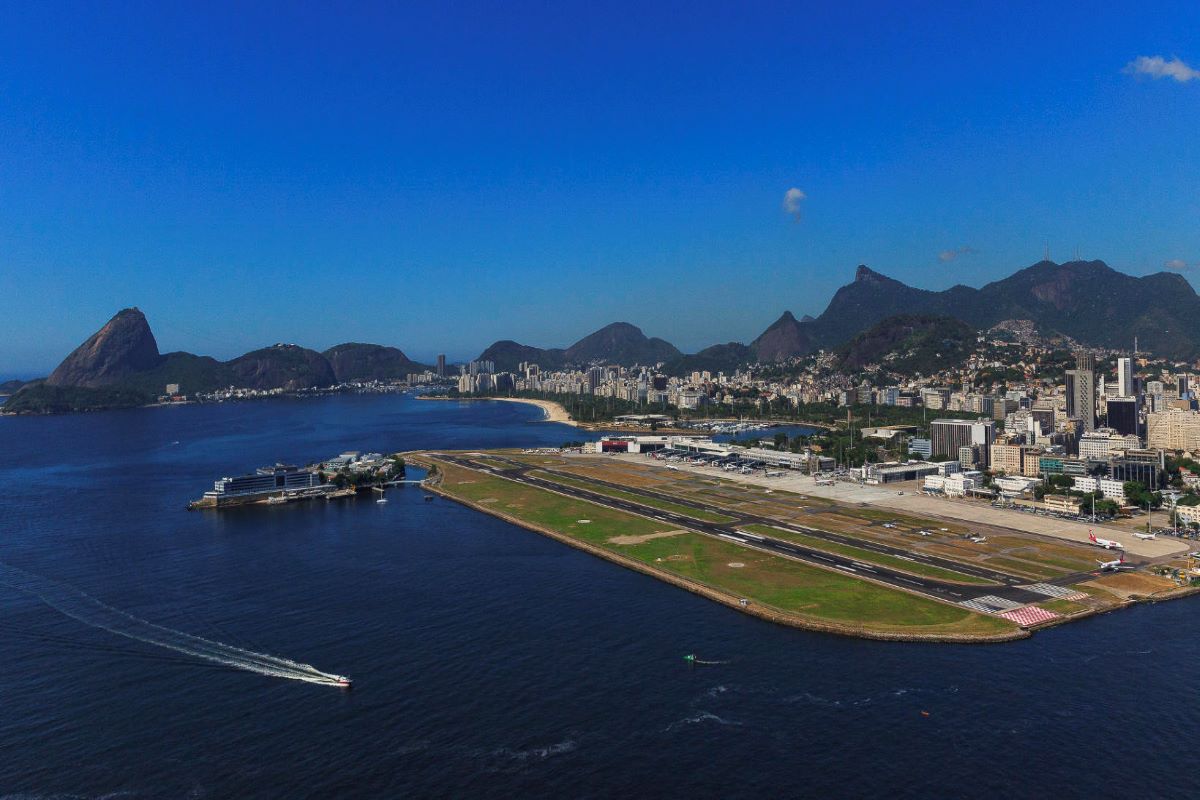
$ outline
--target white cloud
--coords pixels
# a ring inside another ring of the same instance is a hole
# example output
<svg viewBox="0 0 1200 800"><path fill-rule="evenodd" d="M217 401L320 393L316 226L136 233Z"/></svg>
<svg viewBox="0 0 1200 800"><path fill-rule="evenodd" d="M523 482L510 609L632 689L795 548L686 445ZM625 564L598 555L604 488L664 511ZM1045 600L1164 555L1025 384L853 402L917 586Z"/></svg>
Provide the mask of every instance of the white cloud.
<svg viewBox="0 0 1200 800"><path fill-rule="evenodd" d="M1155 56L1140 56L1127 64L1123 71L1127 74L1151 77L1155 79L1166 78L1171 78L1180 83L1200 79L1200 71L1192 67L1175 56L1169 61L1160 56Z"/></svg>
<svg viewBox="0 0 1200 800"><path fill-rule="evenodd" d="M1163 266L1169 270L1180 271L1188 269L1189 265L1184 260L1176 258L1165 261Z"/></svg>
<svg viewBox="0 0 1200 800"><path fill-rule="evenodd" d="M946 263L953 261L960 256L970 255L978 252L977 250L969 246L964 245L954 249L949 250L945 250L939 253L938 257L941 262Z"/></svg>
<svg viewBox="0 0 1200 800"><path fill-rule="evenodd" d="M801 217L801 204L806 198L805 192L798 188L793 187L786 190L782 205L784 211L793 217L795 221L799 221Z"/></svg>

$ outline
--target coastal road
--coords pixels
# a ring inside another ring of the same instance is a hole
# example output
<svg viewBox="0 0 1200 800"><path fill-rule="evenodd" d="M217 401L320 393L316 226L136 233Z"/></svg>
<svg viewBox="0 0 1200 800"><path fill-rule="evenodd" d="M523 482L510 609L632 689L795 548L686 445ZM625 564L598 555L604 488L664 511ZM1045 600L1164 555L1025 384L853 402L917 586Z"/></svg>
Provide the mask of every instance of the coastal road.
<svg viewBox="0 0 1200 800"><path fill-rule="evenodd" d="M776 520L723 507L709 507L671 495L581 477L570 473L557 473L576 481L586 480L597 485L733 518L733 522L715 523L575 486L562 484L530 474L535 471L556 473L543 467L535 467L492 454L485 456L490 462L506 464L505 470L463 454L431 453L431 455L464 468L488 473L521 483L645 517L779 556L842 572L921 594L946 602L959 603L989 596L1020 604L1044 601L1047 597L1018 585L1029 580L987 568L934 557L918 558L908 551L883 545L865 547L862 541L810 528L785 525ZM954 571L993 582L986 585L972 585L926 577L810 547L783 539L747 532L738 528L753 524L780 527L835 542Z"/></svg>

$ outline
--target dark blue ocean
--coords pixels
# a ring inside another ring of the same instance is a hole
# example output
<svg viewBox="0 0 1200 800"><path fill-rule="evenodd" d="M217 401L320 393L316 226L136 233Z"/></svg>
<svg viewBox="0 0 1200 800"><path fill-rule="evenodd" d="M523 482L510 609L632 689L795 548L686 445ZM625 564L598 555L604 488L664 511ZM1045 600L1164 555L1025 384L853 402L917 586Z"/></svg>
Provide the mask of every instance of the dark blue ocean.
<svg viewBox="0 0 1200 800"><path fill-rule="evenodd" d="M406 396L385 395L167 408L39 418L0 418L0 561L72 586L141 619L218 641L282 656L355 678L352 692L219 667L114 635L65 616L31 596L0 585L0 797L258 798L347 797L1172 797L1189 794L1197 728L1194 674L1200 649L1200 602L1186 600L1124 611L1046 632L1016 644L964 647L873 643L807 633L764 623L439 498L427 504L417 486L394 490L389 503L302 504L224 514L186 512L183 505L220 477L279 460L305 462L344 451L558 444L579 435L571 428L538 422L539 410L518 404L417 402ZM685 653L728 664L689 668Z"/></svg>

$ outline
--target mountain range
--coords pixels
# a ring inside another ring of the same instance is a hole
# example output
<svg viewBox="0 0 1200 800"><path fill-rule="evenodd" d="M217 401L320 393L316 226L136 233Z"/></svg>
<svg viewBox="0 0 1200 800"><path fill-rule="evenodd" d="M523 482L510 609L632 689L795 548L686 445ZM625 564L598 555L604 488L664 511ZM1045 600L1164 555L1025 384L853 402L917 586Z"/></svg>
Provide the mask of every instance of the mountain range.
<svg viewBox="0 0 1200 800"><path fill-rule="evenodd" d="M1174 360L1200 355L1200 298L1181 274L1162 272L1138 278L1121 273L1098 261L1076 261L1060 264L1045 260L978 288L957 285L943 291L920 290L859 265L852 282L838 289L820 316L798 318L786 311L749 344L728 341L687 355L663 339L649 337L629 322L612 323L565 348L542 348L507 340L496 341L477 358L494 362L497 371L513 371L522 362L536 363L544 370L593 364L659 365L669 374L729 370L751 363L774 363L846 345L840 356L847 368L892 347L923 354L918 360L928 367L931 355L940 358L939 344L962 340L967 329L985 329L1005 320L1030 320L1043 335L1062 334L1086 345L1131 350L1136 336L1141 350ZM186 394L228 387L291 390L326 386L345 381L395 379L427 369L394 347L350 342L319 352L291 344L277 344L225 361L184 352L161 354L145 316L137 308L124 309L75 350L44 380L29 383L17 390L4 410L58 410L128 404L158 395L168 383L179 383ZM918 316L891 324L855 343L850 341L877 323L904 315Z"/></svg>
<svg viewBox="0 0 1200 800"><path fill-rule="evenodd" d="M1141 350L1174 360L1200 355L1200 298L1181 274L1165 272L1139 277L1119 273L1101 261L1076 261L1060 264L1045 260L980 288L957 285L941 292L914 288L860 265L852 282L838 289L820 316L797 318L787 310L748 345L734 342L711 346L691 355L670 355L679 351L661 339L649 339L637 328L624 322L611 325L566 349L543 349L507 340L490 345L479 357L495 361L498 369L513 370L520 361L534 362L547 369L570 364L582 366L594 358L620 364L661 362L675 374L696 370L729 370L748 363L771 363L838 347L879 321L899 315L912 314L952 317L980 330L1008 319L1031 320L1043 335L1062 334L1088 345L1131 350L1136 336ZM620 343L609 348L582 346L599 341Z"/></svg>
<svg viewBox="0 0 1200 800"><path fill-rule="evenodd" d="M1100 261L1075 261L1062 264L1043 261L977 289L961 285L939 292L917 289L860 266L853 282L838 290L823 313L814 320L796 323L796 339L809 348L833 348L879 320L899 314L933 314L951 316L979 329L988 328L1006 319L1033 320L1041 334L1064 334L1084 344L1099 347L1131 350L1137 336L1140 349L1170 359L1188 359L1200 353L1200 299L1185 278L1177 273L1161 272L1139 278L1121 273Z"/></svg>
<svg viewBox="0 0 1200 800"><path fill-rule="evenodd" d="M557 369L567 365L585 366L596 361L612 364L629 365L637 364L652 365L681 358L683 354L671 344L661 339L648 337L637 327L627 322L616 322L606 326L564 349L551 348L546 349L525 345L509 340L495 342L481 353L477 360L493 361L497 371L515 371L522 362L537 363L542 370Z"/></svg>
<svg viewBox="0 0 1200 800"><path fill-rule="evenodd" d="M70 354L46 379L25 384L5 403L5 410L73 410L145 404L163 392L166 384L179 384L184 393L208 392L228 387L265 390L294 390L332 386L340 382L399 379L430 368L411 360L400 349L371 344L347 343L319 352L291 344L277 344L225 361L184 352L161 353L145 315L137 308L123 309Z"/></svg>

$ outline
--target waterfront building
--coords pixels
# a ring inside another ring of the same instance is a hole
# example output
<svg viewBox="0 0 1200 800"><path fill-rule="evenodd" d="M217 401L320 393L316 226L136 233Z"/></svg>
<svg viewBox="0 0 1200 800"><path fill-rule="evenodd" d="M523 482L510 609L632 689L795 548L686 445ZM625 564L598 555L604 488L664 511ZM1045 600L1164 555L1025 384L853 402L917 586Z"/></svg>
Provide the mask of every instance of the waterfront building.
<svg viewBox="0 0 1200 800"><path fill-rule="evenodd" d="M316 472L291 465L277 464L271 467L260 468L253 474L234 477L224 477L214 482L214 490L205 493L205 497L220 499L231 497L312 488L320 485L320 479Z"/></svg>

